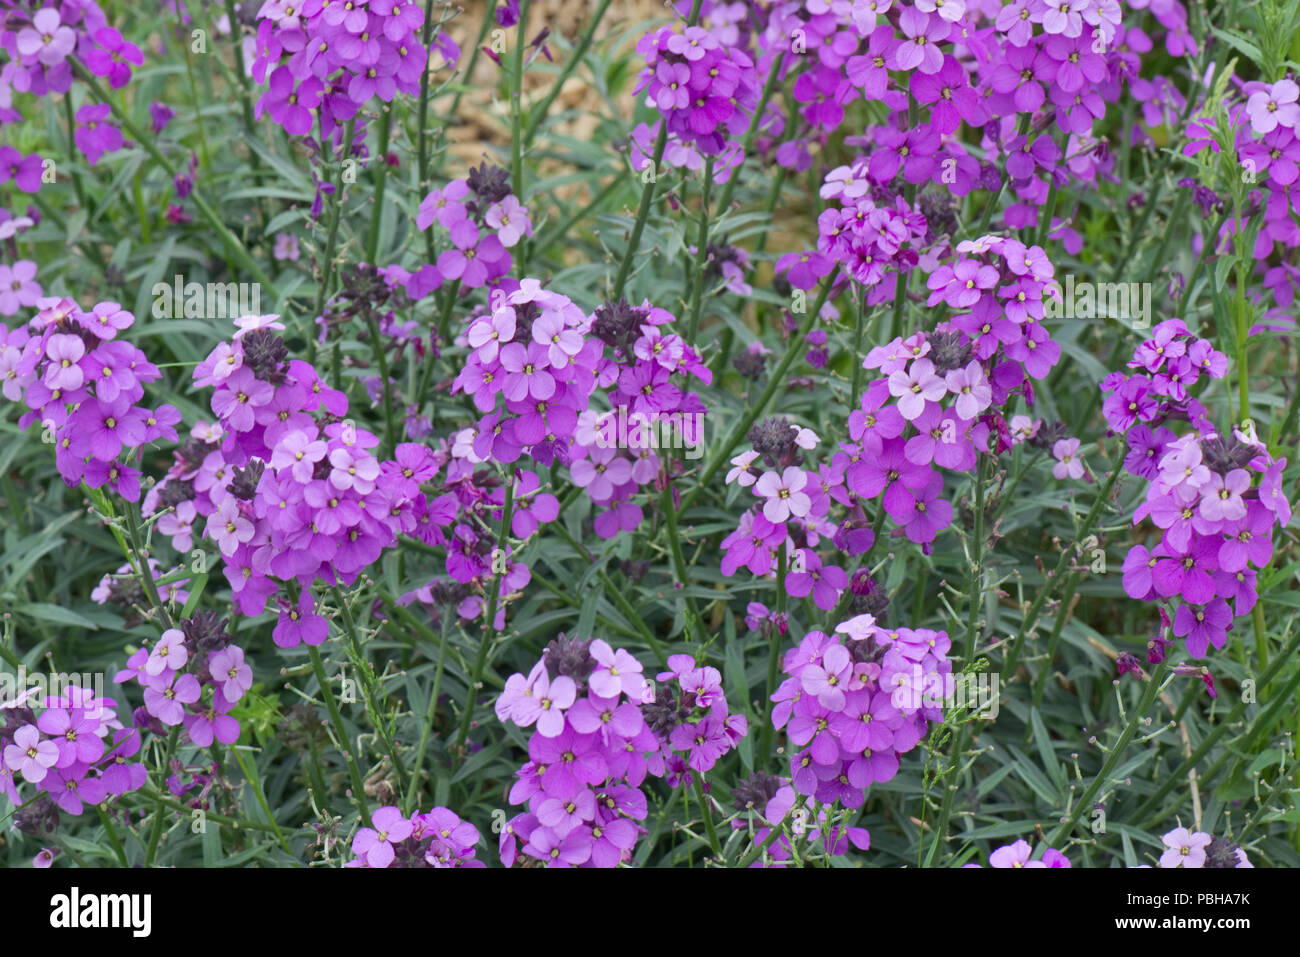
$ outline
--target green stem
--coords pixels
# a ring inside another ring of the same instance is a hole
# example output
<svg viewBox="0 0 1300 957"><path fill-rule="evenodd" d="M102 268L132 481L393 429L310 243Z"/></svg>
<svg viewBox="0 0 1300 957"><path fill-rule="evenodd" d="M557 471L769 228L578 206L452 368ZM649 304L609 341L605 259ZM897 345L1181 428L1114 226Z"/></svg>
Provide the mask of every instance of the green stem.
<svg viewBox="0 0 1300 957"><path fill-rule="evenodd" d="M741 164L750 154L767 105L779 81L787 51L782 51L773 63L756 107L751 117L750 124L742 141L741 152ZM725 215L729 208L736 185L739 179L740 167L732 171L731 175L724 187L723 193L718 207L721 215Z"/></svg>
<svg viewBox="0 0 1300 957"><path fill-rule="evenodd" d="M395 424L392 396L392 385L389 374L386 347L373 314L367 313L366 319L368 332L382 385L382 400L386 431L382 448L385 458L390 457L399 437Z"/></svg>
<svg viewBox="0 0 1300 957"><path fill-rule="evenodd" d="M524 202L522 152L523 146L523 136L521 130L521 103L524 65L525 31L532 0L521 0L516 31L510 108L512 133L511 140L512 153L511 176L512 191L520 202ZM523 264L520 258L521 271Z"/></svg>
<svg viewBox="0 0 1300 957"><path fill-rule="evenodd" d="M352 799L360 814L364 826L371 827L372 823L364 788L364 781L352 752L350 741L319 652L316 646L308 646L308 654L329 715L349 770L352 786Z"/></svg>
<svg viewBox="0 0 1300 957"><path fill-rule="evenodd" d="M431 185L429 174L429 154L427 130L429 108L430 72L426 67L422 72L418 111L417 152L417 192L422 198ZM435 26L432 15L434 0L426 0L424 8L423 35L423 47L429 48ZM434 260L433 232L425 231L426 258L431 264ZM492 19L490 10L484 14L479 41L480 43ZM479 52L476 44L470 62L470 70ZM456 115L454 107L451 115Z"/></svg>
<svg viewBox="0 0 1300 957"><path fill-rule="evenodd" d="M768 669L766 679L764 703L765 718L760 741L761 762L758 766L766 768L770 760L775 731L772 721L773 703L771 699L777 687L778 667L780 660L780 632L775 623L769 623L771 628L768 651ZM777 613L784 613L787 602L786 580L788 572L788 558L785 547L778 550L777 587Z"/></svg>
<svg viewBox="0 0 1300 957"><path fill-rule="evenodd" d="M1044 604L1055 592L1062 579L1062 573L1071 558L1072 549L1067 545L1064 549L1052 574L1045 582L1026 613L1021 626L1004 659L1003 672L1008 681L1013 680L1020 649L1026 636L1033 628ZM1123 456L1118 456L1106 483L1100 491L1078 534L1081 540L1091 534L1102 509L1107 501L1123 468Z"/></svg>
<svg viewBox="0 0 1300 957"><path fill-rule="evenodd" d="M668 136L667 123L661 123L650 165L650 178L644 185L636 220L629 238L629 242L612 288L610 300L616 302L622 297L633 259L639 247L641 238L653 200L660 170L660 165L666 146Z"/></svg>
<svg viewBox="0 0 1300 957"><path fill-rule="evenodd" d="M562 89L564 84L581 61L592 41L596 30L613 0L600 0L596 10L592 13L577 44L565 61L555 81L544 98L530 113L530 118L523 135L524 146L530 145L539 126L545 120L550 107Z"/></svg>
<svg viewBox="0 0 1300 957"><path fill-rule="evenodd" d="M156 804L155 814L146 851L144 866L151 867L154 863L163 828L163 816L164 804L160 799ZM162 765L163 775L167 774L179 740L180 727L172 727L168 736L164 760Z"/></svg>
<svg viewBox="0 0 1300 957"><path fill-rule="evenodd" d="M72 106L71 91L63 95L63 104L68 128L69 154L70 158L75 158L79 152L75 143L75 133L76 125ZM85 195L80 173L74 171L72 175L74 187L77 197L79 207L89 215L90 211Z"/></svg>
<svg viewBox="0 0 1300 957"><path fill-rule="evenodd" d="M444 669L448 641L447 636L448 614L445 609L441 615L439 651L434 682L429 703L422 726L421 735L407 792L404 808L407 814L414 813L420 786L420 776L432 729L432 725L436 712Z"/></svg>
<svg viewBox="0 0 1300 957"><path fill-rule="evenodd" d="M336 585L331 590L338 606L364 689L368 712L398 777L400 787L406 787L409 782L407 771L381 713L383 709L368 663L364 655L359 635L345 596Z"/></svg>
<svg viewBox="0 0 1300 957"><path fill-rule="evenodd" d="M704 792L702 782L702 775L699 771L692 775L693 786L697 799L701 807L704 822L710 846L716 859L722 862L723 853L714 822L712 804Z"/></svg>
<svg viewBox="0 0 1300 957"><path fill-rule="evenodd" d="M208 169L211 165L211 159L204 125L199 104L199 98L194 74L191 48L182 40L180 44L184 53L187 78L196 124L198 128L203 156L203 166ZM186 34L180 1L175 6L179 34L183 39ZM232 20L231 25L232 30L236 29L236 21Z"/></svg>
<svg viewBox="0 0 1300 957"><path fill-rule="evenodd" d="M292 855L292 851L278 825L270 808L263 790L258 780L250 770L237 746L232 746L231 751L234 757L246 779L253 788L255 797L280 845L286 853Z"/></svg>
<svg viewBox="0 0 1300 957"><path fill-rule="evenodd" d="M689 578L681 546L677 521L677 510L674 506L671 480L667 480L661 494L661 507L664 514L675 573L684 593L688 622L687 631L693 646L698 646L701 639L699 631L703 623L700 613L694 598L687 590L689 586Z"/></svg>
<svg viewBox="0 0 1300 957"><path fill-rule="evenodd" d="M96 810L99 818L105 830L108 840L121 867L125 868L130 866L116 829L110 816L102 805L97 805Z"/></svg>
<svg viewBox="0 0 1300 957"><path fill-rule="evenodd" d="M689 509L700 492L709 485L710 481L727 462L732 449L748 431L784 381L786 375L797 356L801 354L802 344L815 323L839 274L838 264L825 279L818 299L795 334L789 340L786 353L773 371L768 384L746 414L742 416L724 440L716 455L694 488L683 498L680 509L683 514Z"/></svg>
<svg viewBox="0 0 1300 957"><path fill-rule="evenodd" d="M1154 792L1140 804L1128 820L1152 824L1145 818L1165 796L1175 787L1186 781L1187 772L1198 764L1225 733L1243 717L1248 702L1242 698L1221 722L1208 732L1195 749L1169 775L1162 775L1163 779ZM1294 661L1294 656L1300 648L1300 630L1297 630L1280 654L1274 657L1258 679L1257 688L1265 688L1286 663ZM1274 700L1274 704L1290 701L1292 692L1300 679L1300 669L1297 669L1284 695Z"/></svg>
<svg viewBox="0 0 1300 957"><path fill-rule="evenodd" d="M323 273L312 317L313 320L321 316L334 278L334 261L340 222L343 196L343 166L351 146L354 130L355 118L346 124L337 164L337 172L334 182L334 192L331 198L331 216L323 266Z"/></svg>
<svg viewBox="0 0 1300 957"><path fill-rule="evenodd" d="M711 156L706 160L701 191L701 208L698 232L695 265L695 272L690 310L690 319L688 329L687 342L692 344L696 342L699 325L706 274L708 255L709 206L715 158Z"/></svg>
<svg viewBox="0 0 1300 957"><path fill-rule="evenodd" d="M462 751L469 732L476 703L476 693L489 651L497 633L495 622L502 576L500 571L494 569L492 586L489 595L485 633L481 639L473 670L467 688L467 698L456 742L456 752ZM498 554L504 562L504 554L513 515L516 478L512 469L507 476L501 527L493 557L493 564L499 569Z"/></svg>
<svg viewBox="0 0 1300 957"><path fill-rule="evenodd" d="M390 138L391 110L386 107L381 109L379 121L377 158L379 163L377 171L377 181L375 189L374 204L367 241L367 260L371 265L376 265L387 178L388 165L386 158Z"/></svg>
<svg viewBox="0 0 1300 957"><path fill-rule="evenodd" d="M1133 711L1118 740L1109 752L1101 769L1092 780L1067 817L1053 830L1044 843L1046 847L1058 848L1063 839L1069 836L1078 820L1085 810L1092 807L1098 794L1110 780L1113 772L1123 757L1131 741L1153 703L1170 668L1170 663L1168 658L1157 666L1154 673L1147 678L1148 683L1138 707Z"/></svg>
<svg viewBox="0 0 1300 957"><path fill-rule="evenodd" d="M737 862L736 867L742 869L747 868L760 858L763 852L775 842L782 834L781 824L797 809L804 806L806 798L801 795L790 810L781 820L770 825L770 831L763 841L754 847Z"/></svg>

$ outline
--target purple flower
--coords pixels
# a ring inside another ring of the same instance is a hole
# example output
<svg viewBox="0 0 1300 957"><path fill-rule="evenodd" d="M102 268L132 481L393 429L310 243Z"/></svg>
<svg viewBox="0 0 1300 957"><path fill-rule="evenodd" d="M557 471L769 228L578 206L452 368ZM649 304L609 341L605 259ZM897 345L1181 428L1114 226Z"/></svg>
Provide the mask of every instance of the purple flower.
<svg viewBox="0 0 1300 957"><path fill-rule="evenodd" d="M1211 643L1217 649L1222 648L1226 640L1226 631L1231 628L1232 612L1222 598L1216 597L1204 605L1181 604L1174 615L1174 635L1185 636L1188 654L1194 658L1204 658Z"/></svg>
<svg viewBox="0 0 1300 957"><path fill-rule="evenodd" d="M13 180L20 190L29 193L35 193L40 189L43 170L43 161L41 156L35 153L24 156L15 148L7 144L0 147L0 184Z"/></svg>
<svg viewBox="0 0 1300 957"><path fill-rule="evenodd" d="M909 370L898 370L890 374L888 382L890 394L898 399L898 409L905 419L911 421L920 416L925 407L926 402L940 400L948 391L945 381L935 373L935 366L928 358L921 358L912 363Z"/></svg>
<svg viewBox="0 0 1300 957"><path fill-rule="evenodd" d="M232 703L238 702L251 687L253 682L252 668L245 662L243 650L237 646L232 645L222 650L215 652L209 657L208 670L224 698Z"/></svg>
<svg viewBox="0 0 1300 957"><path fill-rule="evenodd" d="M754 485L754 493L765 499L762 512L769 522L776 524L784 521L791 516L802 517L807 515L811 506L811 499L803 490L807 483L807 474L797 466L787 467L779 476L776 472L765 472Z"/></svg>
<svg viewBox="0 0 1300 957"><path fill-rule="evenodd" d="M1300 124L1300 104L1296 103L1300 95L1300 87L1293 80L1284 78L1271 86L1253 93L1247 98L1246 109L1253 131L1257 134L1263 135L1271 132L1280 125L1293 128Z"/></svg>
<svg viewBox="0 0 1300 957"><path fill-rule="evenodd" d="M1212 835L1200 832L1190 832L1185 828L1179 827L1161 836L1166 849L1161 856L1159 863L1160 868L1175 868L1179 867L1194 868L1204 867L1206 856L1206 848L1212 841Z"/></svg>
<svg viewBox="0 0 1300 957"><path fill-rule="evenodd" d="M183 722L185 714L183 705L196 703L201 693L201 686L193 675L186 674L178 676L173 675L164 682L147 685L144 694L145 705L150 714L157 717L164 725L171 726L179 725Z"/></svg>
<svg viewBox="0 0 1300 957"><path fill-rule="evenodd" d="M923 74L934 74L939 72L943 64L943 56L938 44L946 39L950 31L949 22L937 16L932 18L917 7L904 7L900 13L899 26L906 38L897 48L894 55L894 68L906 71L916 70Z"/></svg>
<svg viewBox="0 0 1300 957"><path fill-rule="evenodd" d="M352 851L364 859L368 867L387 868L395 858L394 845L402 842L413 832L413 826L396 807L388 806L377 809L372 817L373 827L360 828L353 840Z"/></svg>
<svg viewBox="0 0 1300 957"><path fill-rule="evenodd" d="M111 111L107 104L85 104L77 110L76 119L78 124L74 136L74 141L78 149L85 153L89 165L95 165L104 153L116 151L123 146L124 141L120 130L108 121Z"/></svg>
<svg viewBox="0 0 1300 957"><path fill-rule="evenodd" d="M60 758L60 750L54 742L43 739L36 725L27 724L19 728L13 735L13 743L6 746L4 750L4 763L12 771L21 772L25 780L33 784L39 784L44 780L49 770L54 767Z"/></svg>
<svg viewBox="0 0 1300 957"><path fill-rule="evenodd" d="M553 829L540 826L533 830L523 851L530 856L546 862L546 867L574 867L585 863L591 858L593 837L591 828L586 825L575 827L562 836Z"/></svg>
<svg viewBox="0 0 1300 957"><path fill-rule="evenodd" d="M15 43L17 51L24 57L34 57L42 64L52 67L61 63L73 52L76 42L76 34L70 26L61 23L60 13L55 9L47 7L36 12L32 17L32 24L18 31Z"/></svg>
<svg viewBox="0 0 1300 957"><path fill-rule="evenodd" d="M557 738L564 730L564 713L576 700L576 686L572 678L562 675L552 680L543 672L533 684L532 694L520 699L512 710L512 720L521 727L527 727L536 722L539 734L547 738Z"/></svg>
<svg viewBox="0 0 1300 957"><path fill-rule="evenodd" d="M588 686L593 693L609 699L623 693L633 700L640 700L644 689L641 662L622 649L614 650L602 639L595 639L588 650L598 665L588 679Z"/></svg>

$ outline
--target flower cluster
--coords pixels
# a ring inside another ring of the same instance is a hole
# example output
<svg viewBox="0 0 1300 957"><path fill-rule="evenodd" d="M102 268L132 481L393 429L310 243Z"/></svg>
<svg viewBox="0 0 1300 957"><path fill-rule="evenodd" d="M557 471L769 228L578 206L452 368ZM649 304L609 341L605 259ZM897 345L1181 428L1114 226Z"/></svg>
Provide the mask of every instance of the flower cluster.
<svg viewBox="0 0 1300 957"><path fill-rule="evenodd" d="M946 656L950 645L947 634L926 629L878 628L872 616L864 613L840 624L833 635L811 630L796 647L787 650L782 667L787 677L773 695L772 722L799 749L789 757L794 790L827 805L837 800L846 808L861 807L869 784L890 781L899 769L899 755L912 750L926 734L930 722L942 719L942 703L953 666Z"/></svg>
<svg viewBox="0 0 1300 957"><path fill-rule="evenodd" d="M827 519L833 500L847 506L851 503L844 488L845 458L838 454L829 466L804 467L802 453L815 448L820 440L811 430L793 425L782 417L773 417L755 425L748 436L753 448L731 460L734 467L725 478L728 485L734 482L749 488L762 504L742 514L737 529L723 540L722 572L730 577L743 567L758 576L772 574L782 553L787 556L786 591L797 597L809 597L823 610L834 608L849 581L847 573L837 565L825 564L815 549L823 537L832 539L837 548L850 556L867 552L875 540L872 531L852 514L839 529Z"/></svg>
<svg viewBox="0 0 1300 957"><path fill-rule="evenodd" d="M574 484L584 489L593 503L606 509L595 518L595 530L602 539L635 529L644 517L640 506L630 501L640 487L656 481L665 469L657 450L663 448L699 449L702 445L705 405L689 388L691 376L708 385L713 377L698 352L678 335L663 328L675 320L669 312L645 302L637 308L622 300L599 307L590 318L590 334L610 348L610 354L601 356L594 368L598 385L605 388L610 411L602 413L589 409L580 415L569 467Z"/></svg>
<svg viewBox="0 0 1300 957"><path fill-rule="evenodd" d="M152 648L141 647L128 658L125 667L114 675L114 681L122 686L136 681L143 690L143 706L135 710L135 726L164 736L166 728L183 725L191 743L204 748L216 741L231 745L239 739L240 722L229 713L251 688L254 676L241 648L224 628L225 622L211 612L201 612L164 632Z"/></svg>
<svg viewBox="0 0 1300 957"><path fill-rule="evenodd" d="M22 429L38 424L46 440L55 444L57 469L70 488L84 481L90 489L105 487L133 503L141 496L141 471L125 463L138 448L160 439L175 441L181 416L175 406L163 405L154 410L142 405L144 386L162 375L137 346L116 337L134 323L134 316L115 302L99 302L87 313L70 298L45 297L37 300L38 312L26 327L0 331L0 378L6 398L24 401L29 410L18 422Z"/></svg>
<svg viewBox="0 0 1300 957"><path fill-rule="evenodd" d="M55 694L32 699L38 688L21 694L14 701L0 702L0 791L17 809L29 805L46 817L51 831L58 821L58 811L79 817L86 807L141 788L147 775L143 764L129 760L141 750L140 732L125 728L115 715L116 702L78 685L68 685ZM24 782L38 789L30 798L21 797L18 787ZM49 802L42 813L43 791Z"/></svg>
<svg viewBox="0 0 1300 957"><path fill-rule="evenodd" d="M479 830L444 806L435 807L427 813L417 812L406 818L396 806L386 806L375 810L371 820L373 827L361 827L353 838L351 849L355 857L344 866L367 868L484 868L487 864L475 858L475 849L480 840Z"/></svg>
<svg viewBox="0 0 1300 957"><path fill-rule="evenodd" d="M93 0L66 0L54 5L28 4L37 8L33 12L10 4L0 16L0 46L10 56L0 75L0 85L41 96L53 93L65 93L70 89L74 73L70 57L79 57L92 74L109 79L112 89L119 89L131 79L131 66L143 65L143 54L139 48L123 38L117 30L109 26L102 10Z"/></svg>
<svg viewBox="0 0 1300 957"><path fill-rule="evenodd" d="M638 706L650 694L639 662L625 650L613 648L602 639L581 639L558 636L527 675L513 674L495 703L497 717L523 728L536 726L529 744L529 760L519 771L509 794L510 804L527 804L528 810L513 817L500 833L500 860L509 868L517 861L521 842L523 853L551 867L578 866L611 868L629 860L647 813L647 799L640 787L648 773L663 775L651 715Z"/></svg>
<svg viewBox="0 0 1300 957"><path fill-rule="evenodd" d="M732 792L733 806L738 813L731 823L732 830L749 830L756 846L761 846L771 833L771 829L788 817L792 819L789 830L795 841L783 833L773 840L766 851L767 862L756 860L751 867L782 867L796 856L797 849L794 844L805 842L809 848L819 847L829 857L847 854L850 845L862 851L870 848L870 834L865 828L847 827L830 821L830 808L818 807L816 821L808 821L808 811L801 806L789 779L777 777L758 770L751 777L737 784Z"/></svg>
<svg viewBox="0 0 1300 957"><path fill-rule="evenodd" d="M675 134L682 143L692 145L705 154L721 154L728 139L744 135L759 97L759 78L753 62L745 52L735 47L726 47L703 27L691 26L682 31L667 25L641 38L636 49L647 63L633 92L646 92L646 104L663 116L669 132Z"/></svg>
<svg viewBox="0 0 1300 957"><path fill-rule="evenodd" d="M1043 296L1052 294L1053 267L1040 247L1027 247L1015 240L988 236L959 244L957 261L935 267L928 277L929 305L964 310L927 333L922 331L871 349L862 365L884 375L870 382L848 422L851 444L843 444L833 460L847 490L860 500L852 508L883 494L882 506L908 539L928 551L937 534L951 523L952 505L942 498L944 479L940 468L969 472L988 448L989 433L997 434L999 452L1012 446L1013 438L1002 411L1017 392L1032 406L1033 390L1028 378L1043 378L1060 358L1060 348L1041 323L1045 313ZM1070 476L1082 469L1068 443L1056 451Z"/></svg>
<svg viewBox="0 0 1300 957"><path fill-rule="evenodd" d="M280 599L281 615L273 637L282 649L325 640L325 619L316 613L310 590L315 581L349 584L402 533L414 530L427 504L419 486L438 469L428 448L414 444L398 445L394 459L381 461L373 452L379 437L344 418L349 408L345 395L325 384L310 363L290 359L274 316L241 318L233 341L220 343L194 371L196 385L215 387L210 403L218 423L195 425L190 440L175 451L173 467L145 499L145 514L160 513L159 526L180 551L192 548L198 519L203 519L202 534L219 547L237 606L246 615L258 615L283 582L296 580L301 591L293 602Z"/></svg>
<svg viewBox="0 0 1300 957"><path fill-rule="evenodd" d="M292 135L305 136L312 131L315 110L319 115L321 134L326 139L376 97L387 104L399 93L418 96L422 74L429 64L429 52L421 40L425 8L412 0L376 0L372 2L296 3L291 0L266 0L259 9L255 50L249 70L255 81L269 85L254 107L258 118L265 113ZM454 42L440 30L434 43L445 59L453 63L460 54Z"/></svg>
<svg viewBox="0 0 1300 957"><path fill-rule="evenodd" d="M568 443L596 385L596 371L601 342L587 336L591 321L568 297L543 289L538 279L523 279L513 292L494 294L491 314L478 317L469 326L466 338L472 351L453 384L452 392L468 394L482 416L475 431L473 453L477 462L492 459L505 465L516 461L525 450L541 464L550 464L558 454L566 462ZM504 409L498 408L498 399L504 399Z"/></svg>
<svg viewBox="0 0 1300 957"><path fill-rule="evenodd" d="M746 735L749 725L741 713L731 713L722 686L722 676L717 669L707 665L699 666L691 655L680 654L668 657L668 670L657 674L655 679L661 683L643 703L641 711L659 746L659 754L651 756L652 773L663 774L671 787L692 783L691 770L703 774L708 771Z"/></svg>
<svg viewBox="0 0 1300 957"><path fill-rule="evenodd" d="M439 255L436 265L426 265L414 275L421 293L436 290L446 281L458 281L465 290L480 288L509 273L514 263L508 249L534 234L528 211L512 193L507 172L503 168L484 163L471 170L466 179L453 181L427 194L420 204L416 222L421 231L427 230L436 222L449 237L449 245Z"/></svg>
<svg viewBox="0 0 1300 957"><path fill-rule="evenodd" d="M1188 393L1202 375L1218 379L1226 373L1227 359L1206 340L1190 334L1182 320L1172 318L1153 327L1152 337L1138 346L1128 367L1139 370L1133 374L1113 373L1102 382L1103 412L1111 429L1125 435L1129 450L1124 461L1125 470L1149 482L1145 501L1134 511L1134 525L1148 518L1161 531L1161 540L1151 548L1139 543L1130 548L1123 565L1123 588L1134 599L1170 604L1180 598L1172 623L1173 634L1185 638L1187 651L1193 658L1205 658L1209 646L1223 647L1234 618L1249 613L1257 601L1256 573L1272 559L1272 527L1289 523L1291 510L1281 482L1286 459L1274 460L1253 433L1253 424L1220 435L1201 404ZM1166 423L1189 421L1194 429L1179 437Z"/></svg>
<svg viewBox="0 0 1300 957"><path fill-rule="evenodd" d="M871 188L871 184L861 177L862 168L839 167L829 172L821 192L823 198L839 200L841 206L827 208L818 218L819 237L816 252L788 253L775 264L777 273L785 273L794 288L811 289L837 263L866 290L866 303L871 306L893 298L895 288L883 283L888 269L898 273L906 272L918 263L916 248L928 235L927 217L910 207L901 195L886 200L886 191Z"/></svg>

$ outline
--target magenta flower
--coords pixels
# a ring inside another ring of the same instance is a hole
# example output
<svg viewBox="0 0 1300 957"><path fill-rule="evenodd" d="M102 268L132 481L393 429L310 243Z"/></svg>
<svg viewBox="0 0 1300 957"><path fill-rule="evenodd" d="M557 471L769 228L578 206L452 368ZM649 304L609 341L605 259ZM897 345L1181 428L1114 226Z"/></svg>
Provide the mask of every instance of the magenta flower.
<svg viewBox="0 0 1300 957"><path fill-rule="evenodd" d="M523 849L529 856L545 861L547 867L575 867L587 862L591 858L593 840L591 827L585 825L574 828L562 836L551 828L540 826L532 831Z"/></svg>
<svg viewBox="0 0 1300 957"><path fill-rule="evenodd" d="M989 407L992 401L992 388L979 362L972 360L963 368L950 371L945 378L947 391L956 396L955 409L959 417L966 420L974 420L980 412Z"/></svg>
<svg viewBox="0 0 1300 957"><path fill-rule="evenodd" d="M83 763L76 763L66 769L54 769L44 782L45 788L61 810L76 817L84 812L84 804L97 805L107 797L108 791L102 779L96 776L88 776L89 767Z"/></svg>
<svg viewBox="0 0 1300 957"><path fill-rule="evenodd" d="M607 778L608 770L599 735L579 733L568 727L563 727L559 734L550 736L540 733L533 735L529 744L529 756L539 769L539 783L547 796L568 800L585 786L600 784Z"/></svg>
<svg viewBox="0 0 1300 957"><path fill-rule="evenodd" d="M104 27L95 31L94 38L97 47L86 52L84 56L87 67L95 75L109 78L110 86L114 89L119 89L127 84L131 77L130 63L140 67L144 62L143 53L137 46L124 39L118 30L110 27Z"/></svg>
<svg viewBox="0 0 1300 957"><path fill-rule="evenodd" d="M937 16L932 18L920 9L911 6L902 8L899 19L899 26L906 38L895 51L895 68L906 71L916 70L923 74L934 74L939 72L943 63L943 56L938 44L947 38L950 31L950 23Z"/></svg>
<svg viewBox="0 0 1300 957"><path fill-rule="evenodd" d="M80 364L85 352L85 345L78 335L57 334L50 337L46 346L46 354L49 361L43 379L44 383L48 389L71 392L80 388L84 380L84 372Z"/></svg>
<svg viewBox="0 0 1300 957"><path fill-rule="evenodd" d="M784 522L789 516L802 517L807 515L811 506L811 499L803 490L807 483L807 474L798 466L789 466L779 475L775 472L766 472L759 478L754 486L755 493L766 500L763 506L763 513L769 522L776 523Z"/></svg>
<svg viewBox="0 0 1300 957"><path fill-rule="evenodd" d="M593 693L601 697L613 698L624 692L631 700L640 700L644 687L641 662L623 649L614 650L604 639L596 639L590 644L589 653L598 665L588 679L588 686Z"/></svg>
<svg viewBox="0 0 1300 957"><path fill-rule="evenodd" d="M316 76L309 76L298 82L288 65L276 67L270 76L269 89L257 100L255 114L259 118L267 111L273 120L293 136L303 136L311 132L313 121L312 110L321 105L324 88L322 81Z"/></svg>
<svg viewBox="0 0 1300 957"><path fill-rule="evenodd" d="M85 153L89 165L95 165L104 153L116 151L122 147L124 141L120 130L108 121L111 111L107 104L85 104L77 110L76 119L78 124L74 136L74 141L78 149Z"/></svg>
<svg viewBox="0 0 1300 957"><path fill-rule="evenodd" d="M1269 87L1251 94L1247 99L1246 108L1253 131L1260 135L1268 134L1280 125L1293 128L1300 125L1300 105L1297 101L1300 96L1300 87L1293 80L1285 78Z"/></svg>
<svg viewBox="0 0 1300 957"><path fill-rule="evenodd" d="M244 661L244 652L239 646L231 645L224 649L213 653L209 658L208 669L224 698L232 703L238 702L252 686L253 680L252 668Z"/></svg>
<svg viewBox="0 0 1300 957"><path fill-rule="evenodd" d="M1244 469L1233 469L1225 476L1212 471L1200 490L1199 516L1210 522L1236 521L1246 517L1247 508L1242 496L1251 488L1250 474Z"/></svg>
<svg viewBox="0 0 1300 957"><path fill-rule="evenodd" d="M189 656L185 644L185 635L180 629L169 629L164 631L160 639L149 654L144 670L147 676L154 677L170 669L178 672L185 664Z"/></svg>
<svg viewBox="0 0 1300 957"><path fill-rule="evenodd" d="M201 686L193 675L185 674L180 676L173 675L166 683L152 684L146 687L144 694L145 705L149 712L160 720L164 725L171 726L181 725L185 715L184 705L196 703L201 693Z"/></svg>
<svg viewBox="0 0 1300 957"><path fill-rule="evenodd" d="M395 858L394 845L402 842L413 832L413 826L396 807L388 806L376 810L372 817L373 827L360 828L353 840L352 851L364 859L368 867L384 868L389 866Z"/></svg>
<svg viewBox="0 0 1300 957"><path fill-rule="evenodd" d="M41 156L35 153L24 156L12 146L6 144L0 147L0 185L11 180L24 192L35 193L40 189L43 170L43 161Z"/></svg>
<svg viewBox="0 0 1300 957"><path fill-rule="evenodd" d="M895 371L890 374L888 382L890 394L898 399L898 410L907 421L915 420L925 408L926 402L939 400L947 393L947 386L944 380L935 373L935 365L927 358L921 358L912 363L909 369Z"/></svg>
<svg viewBox="0 0 1300 957"><path fill-rule="evenodd" d="M1204 867L1206 856L1206 848L1212 841L1212 835L1200 832L1190 832L1185 828L1179 827L1161 836L1166 849L1161 856L1159 863L1160 868L1197 868Z"/></svg>
<svg viewBox="0 0 1300 957"><path fill-rule="evenodd" d="M942 476L936 473L933 481L921 490L908 490L904 487L895 486L901 493L902 504L898 509L890 511L891 516L904 527L905 534L910 541L920 544L927 544L933 541L939 532L952 523L953 511L952 504L940 497L943 487Z"/></svg>
<svg viewBox="0 0 1300 957"><path fill-rule="evenodd" d="M523 236L532 236L532 225L526 209L514 195L508 195L501 202L491 205L484 217L485 224L497 231L497 235L503 245L508 248L516 245Z"/></svg>
<svg viewBox="0 0 1300 957"><path fill-rule="evenodd" d="M24 57L34 57L42 64L52 67L61 63L75 50L76 34L70 26L62 24L59 10L47 7L36 12L32 17L32 24L18 31L15 42L18 52Z"/></svg>
<svg viewBox="0 0 1300 957"><path fill-rule="evenodd" d="M45 778L48 771L56 765L60 758L60 750L54 742L43 739L36 725L27 724L18 729L13 736L13 743L6 746L4 752L4 764L12 771L21 773L26 781L33 784L40 784Z"/></svg>
<svg viewBox="0 0 1300 957"><path fill-rule="evenodd" d="M301 642L311 646L318 646L324 642L328 635L328 623L325 618L314 613L314 605L310 592L304 590L300 595L297 605L292 606L282 602L282 608L278 622L272 634L275 644L282 648L294 648Z"/></svg>
<svg viewBox="0 0 1300 957"><path fill-rule="evenodd" d="M1075 438L1057 440L1053 445L1052 454L1056 461L1053 467L1053 476L1059 480L1084 478L1084 463L1078 455L1080 440Z"/></svg>
<svg viewBox="0 0 1300 957"><path fill-rule="evenodd" d="M1018 840L1012 844L1001 847L993 851L989 857L989 866L997 868L1023 868L1028 865L1032 848L1025 840Z"/></svg>
<svg viewBox="0 0 1300 957"><path fill-rule="evenodd" d="M576 686L572 678L562 675L551 680L543 671L534 682L531 695L519 698L512 710L512 720L521 727L527 727L536 722L539 733L546 738L557 738L564 730L564 713L576 700Z"/></svg>
<svg viewBox="0 0 1300 957"><path fill-rule="evenodd" d="M1175 614L1173 631L1176 636L1185 637L1188 654L1195 658L1205 658L1209 644L1220 650L1226 641L1226 633L1231 627L1233 615L1223 598L1215 597L1204 605L1181 604Z"/></svg>

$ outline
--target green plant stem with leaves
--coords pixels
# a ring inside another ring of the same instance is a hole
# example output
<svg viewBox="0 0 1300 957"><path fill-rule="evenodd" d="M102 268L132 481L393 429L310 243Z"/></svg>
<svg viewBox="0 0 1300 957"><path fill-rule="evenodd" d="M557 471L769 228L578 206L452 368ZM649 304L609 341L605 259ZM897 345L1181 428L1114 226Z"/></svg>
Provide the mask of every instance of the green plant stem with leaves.
<svg viewBox="0 0 1300 957"><path fill-rule="evenodd" d="M509 470L505 484L505 496L500 530L493 556L493 578L486 610L486 619L474 666L469 679L466 702L456 740L456 752L463 752L475 709L477 690L491 646L496 639L497 631L495 622L503 573L501 569L505 559L505 550L510 531L514 506L515 478L513 470Z"/></svg>

